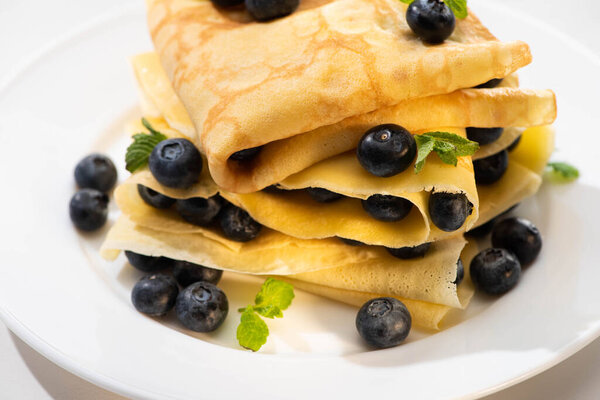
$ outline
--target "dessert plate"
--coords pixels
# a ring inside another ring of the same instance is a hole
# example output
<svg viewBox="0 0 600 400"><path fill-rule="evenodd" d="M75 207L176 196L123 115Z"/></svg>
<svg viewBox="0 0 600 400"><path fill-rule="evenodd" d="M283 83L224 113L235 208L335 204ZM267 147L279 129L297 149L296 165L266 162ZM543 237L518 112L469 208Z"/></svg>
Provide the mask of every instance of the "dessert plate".
<svg viewBox="0 0 600 400"><path fill-rule="evenodd" d="M4 151L1 158L3 191L0 202L3 212L1 242L3 261L0 265L0 316L12 331L46 357L75 374L115 392L137 398L264 398L297 399L331 396L350 399L396 394L409 398L474 398L521 381L554 365L586 345L600 334L600 273L595 239L600 236L600 178L596 172L599 138L587 132L600 124L594 95L600 91L600 81L592 79L600 72L600 60L571 39L538 21L514 13L495 2L472 1L472 6L491 29L504 39L521 39L531 43L535 63L521 73L523 87L554 88L559 100L557 159L570 161L579 167L583 177L573 185L545 184L536 197L517 208L517 214L532 219L544 234L544 249L538 261L526 271L516 289L497 300L477 296L466 315L456 315L449 328L439 333L413 331L406 344L393 349L370 351L361 344L354 327L356 309L299 292L283 319L269 322L271 333L268 344L257 354L239 349L235 342L235 329L239 320L235 310L253 299L261 280L228 274L221 285L231 300L230 314L224 326L214 335L191 334L178 328L172 319L156 320L139 315L130 304L129 293L138 275L123 260L108 264L96 254L105 231L90 235L77 234L68 219L68 202L75 189L71 172L78 159L92 151L107 152L116 162L124 180L123 154L129 139L122 134L124 123L139 116L134 81L125 59L149 48L142 4L126 5L51 44L0 86L0 129Z"/></svg>

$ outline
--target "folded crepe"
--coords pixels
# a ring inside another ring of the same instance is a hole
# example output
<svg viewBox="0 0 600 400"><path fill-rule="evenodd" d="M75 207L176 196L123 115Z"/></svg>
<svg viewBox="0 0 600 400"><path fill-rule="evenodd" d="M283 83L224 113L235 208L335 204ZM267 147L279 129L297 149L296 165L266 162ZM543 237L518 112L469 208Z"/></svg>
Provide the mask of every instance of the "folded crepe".
<svg viewBox="0 0 600 400"><path fill-rule="evenodd" d="M243 11L218 9L210 2L178 0L148 0L148 23L157 53L176 94L184 104L197 133L196 142L206 153L211 174L219 186L233 192L253 192L274 183L321 160L354 148L368 119L345 123L333 131L312 131L352 117L395 106L406 100L449 93L458 89L472 87L494 78L503 78L530 62L531 55L525 42L499 42L472 13L465 19L457 21L455 32L444 44L433 46L425 44L412 33L405 20L406 5L396 0L304 0L297 11L286 18L266 23L254 23ZM254 162L242 165L229 159L232 154L242 150L279 142L297 135L302 136L310 132L311 153L274 160L282 144L274 149L265 148ZM422 103L411 109L421 110L420 115L411 116L402 124L410 130L438 126L485 126L467 122L468 114L458 124L442 123L416 127L411 122L420 122L423 111L436 113ZM547 92L540 92L540 103L553 97ZM346 132L338 144L340 128ZM359 132L352 130L360 124Z"/></svg>

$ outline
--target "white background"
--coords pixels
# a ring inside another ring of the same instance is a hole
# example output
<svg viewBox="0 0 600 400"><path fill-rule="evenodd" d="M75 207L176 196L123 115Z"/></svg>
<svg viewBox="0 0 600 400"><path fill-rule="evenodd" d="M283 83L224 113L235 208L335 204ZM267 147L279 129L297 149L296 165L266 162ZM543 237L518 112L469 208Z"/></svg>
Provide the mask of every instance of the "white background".
<svg viewBox="0 0 600 400"><path fill-rule="evenodd" d="M97 17L113 7L121 6L125 2L143 0L117 0L87 1L59 0L45 1L23 0L0 0L0 83L33 53L52 39L66 32L71 31L91 18ZM13 335L0 322L0 399L117 399L121 398L84 381L49 362ZM594 399L600 397L600 340L596 340L591 345L559 365L525 382L489 397L493 400L522 398L533 399L565 398L574 399ZM547 22L583 43L600 55L600 3L589 0L502 0L503 3ZM477 0L470 2L477 9ZM562 71L568 74L577 71ZM599 79L595 76L589 79Z"/></svg>

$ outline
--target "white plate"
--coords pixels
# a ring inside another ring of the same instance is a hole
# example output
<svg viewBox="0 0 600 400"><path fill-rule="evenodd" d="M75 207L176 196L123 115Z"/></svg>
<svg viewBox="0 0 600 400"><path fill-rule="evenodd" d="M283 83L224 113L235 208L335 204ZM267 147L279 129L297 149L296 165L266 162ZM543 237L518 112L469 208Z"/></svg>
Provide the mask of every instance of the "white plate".
<svg viewBox="0 0 600 400"><path fill-rule="evenodd" d="M0 204L3 214L2 255L0 287L0 315L9 328L45 356L70 371L104 387L129 396L152 398L267 398L302 399L310 397L361 398L384 395L418 398L473 397L490 393L546 369L580 349L600 333L599 257L594 243L600 234L600 177L595 174L600 139L587 133L600 125L595 94L599 92L599 60L566 37L540 22L525 19L494 3L472 2L480 17L504 39L524 39L533 46L535 63L521 74L524 86L553 88L558 94L560 117L557 123L559 158L575 162L584 173L579 183L568 186L545 185L539 195L519 208L518 214L534 220L545 236L543 256L526 272L516 290L495 301L477 298L465 321L434 336L414 331L406 345L383 351L366 351L354 331L355 309L300 293L283 320L268 321L272 332L267 345L257 354L235 349L236 307L251 300L259 282L240 285L232 275L222 283L232 303L230 318L216 336L194 335L176 329L171 320L163 323L139 315L129 303L129 291L138 275L122 261L107 264L96 255L103 234L79 236L69 224L67 206L74 189L71 170L80 157L93 150L109 152L121 168L126 139L121 133L124 122L135 114L136 99L133 78L125 61L129 55L149 49L142 7L123 7L50 45L0 89L0 127L3 149L1 160L3 189Z"/></svg>

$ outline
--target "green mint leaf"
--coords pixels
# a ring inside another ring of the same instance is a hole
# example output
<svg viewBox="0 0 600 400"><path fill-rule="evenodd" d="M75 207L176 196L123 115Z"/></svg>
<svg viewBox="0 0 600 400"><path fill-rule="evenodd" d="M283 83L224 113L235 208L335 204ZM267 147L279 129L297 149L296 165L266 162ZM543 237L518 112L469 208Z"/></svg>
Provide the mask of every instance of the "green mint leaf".
<svg viewBox="0 0 600 400"><path fill-rule="evenodd" d="M426 157L434 150L435 141L431 138L427 136L421 135L415 135L414 137L416 142L418 151L417 152L417 158L415 166L415 173L419 173L422 169L425 163Z"/></svg>
<svg viewBox="0 0 600 400"><path fill-rule="evenodd" d="M549 162L547 167L550 167L554 177L562 179L564 181L570 182L576 180L579 176L579 170L575 167L567 163L563 162Z"/></svg>
<svg viewBox="0 0 600 400"><path fill-rule="evenodd" d="M156 145L160 142L167 139L167 136L155 130L145 118L142 118L142 124L147 128L150 133L140 133L133 135L133 143L127 148L125 157L127 170L132 173L147 164L149 156Z"/></svg>
<svg viewBox="0 0 600 400"><path fill-rule="evenodd" d="M456 148L451 144L447 142L440 141L436 141L434 145L434 150L438 155L444 163L456 166L457 164Z"/></svg>
<svg viewBox="0 0 600 400"><path fill-rule="evenodd" d="M239 343L242 347L249 349L253 351L257 351L266 343L269 332L267 324L255 313L252 306L248 306L241 315L241 322L237 329L236 336Z"/></svg>
<svg viewBox="0 0 600 400"><path fill-rule="evenodd" d="M457 18L462 19L466 18L468 16L467 1L468 0L444 0L444 1L447 5L453 12Z"/></svg>
<svg viewBox="0 0 600 400"><path fill-rule="evenodd" d="M401 2L406 4L410 4L415 0L398 0L401 1Z"/></svg>
<svg viewBox="0 0 600 400"><path fill-rule="evenodd" d="M278 307L274 305L266 305L268 306L260 307L254 307L254 311L266 318L282 318L283 316L282 310Z"/></svg>
<svg viewBox="0 0 600 400"><path fill-rule="evenodd" d="M264 308L268 306L274 306L281 310L287 309L291 303L294 297L293 287L291 284L271 278L268 278L263 284L255 299L256 308Z"/></svg>

